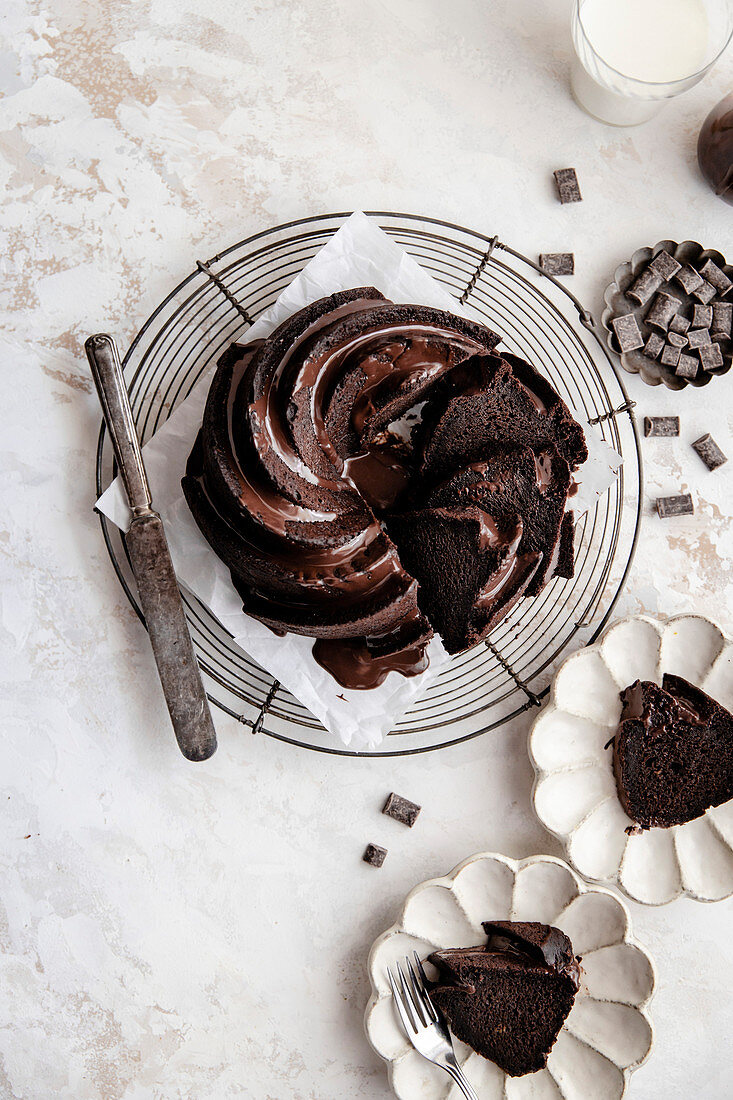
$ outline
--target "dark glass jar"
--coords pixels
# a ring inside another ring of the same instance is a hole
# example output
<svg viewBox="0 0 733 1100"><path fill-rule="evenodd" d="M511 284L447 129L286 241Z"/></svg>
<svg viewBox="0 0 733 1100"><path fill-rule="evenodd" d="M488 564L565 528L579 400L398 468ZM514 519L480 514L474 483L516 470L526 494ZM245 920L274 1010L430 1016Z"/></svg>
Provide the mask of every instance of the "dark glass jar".
<svg viewBox="0 0 733 1100"><path fill-rule="evenodd" d="M710 113L704 121L698 140L698 161L703 175L714 191L727 202L733 204L733 92L720 102Z"/></svg>

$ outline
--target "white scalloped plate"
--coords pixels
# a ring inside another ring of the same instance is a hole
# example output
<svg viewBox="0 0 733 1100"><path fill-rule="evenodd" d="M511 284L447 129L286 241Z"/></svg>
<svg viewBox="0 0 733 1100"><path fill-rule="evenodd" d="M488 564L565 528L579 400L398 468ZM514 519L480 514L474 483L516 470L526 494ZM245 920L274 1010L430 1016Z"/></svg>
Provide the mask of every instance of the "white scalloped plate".
<svg viewBox="0 0 733 1100"><path fill-rule="evenodd" d="M701 616L683 615L666 620L640 616L619 621L607 630L598 643L572 654L560 667L554 679L549 702L537 718L530 733L529 750L536 773L533 795L534 808L544 826L563 842L569 860L584 877L616 885L634 900L651 905L663 905L682 895L709 902L733 896L733 801L707 811L702 817L683 825L628 836L624 830L633 824L619 803L612 767L612 750L603 748L616 731L621 711L619 691L638 678L660 682L663 672L675 673L700 687L726 707L733 708L733 642L714 621Z"/></svg>
<svg viewBox="0 0 733 1100"><path fill-rule="evenodd" d="M425 881L408 894L397 922L374 942L367 963L373 991L366 1010L365 1027L371 1045L387 1063L391 1086L399 1100L457 1100L458 1094L445 1073L426 1061L412 1048L396 1017L385 969L415 949L423 959L435 949L477 945L486 940L480 922L487 920L539 921L560 927L571 939L575 951L582 956L580 990L549 1057L547 1069L515 1079L456 1040L456 1056L482 1100L617 1100L624 1095L630 1074L647 1059L653 1043L653 1028L646 1009L655 984L654 965L646 952L632 937L629 912L621 899L602 887L586 885L563 861L548 856L517 861L489 852L468 858L445 877Z"/></svg>

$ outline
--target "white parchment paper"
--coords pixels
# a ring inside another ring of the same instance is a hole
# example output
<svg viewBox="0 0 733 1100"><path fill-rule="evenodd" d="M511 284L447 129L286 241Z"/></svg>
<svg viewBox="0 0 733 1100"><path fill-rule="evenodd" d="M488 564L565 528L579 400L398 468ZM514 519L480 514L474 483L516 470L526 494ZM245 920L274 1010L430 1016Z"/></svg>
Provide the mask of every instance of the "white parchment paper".
<svg viewBox="0 0 733 1100"><path fill-rule="evenodd" d="M429 644L429 668L419 677L406 678L392 671L381 686L363 692L342 688L312 657L313 639L291 634L279 639L266 627L244 613L228 571L201 534L187 506L180 485L189 454L200 427L213 371L204 376L143 449L154 505L163 518L178 581L206 605L243 650L293 694L335 737L355 749L377 745L450 659L437 637ZM246 341L267 337L279 324L302 307L326 295L358 286L373 286L394 302L428 305L471 317L469 313L373 221L356 211L246 333ZM586 509L612 484L622 459L599 437L598 431L582 422L589 447L589 459L578 476L579 490L571 504L577 515ZM124 531L129 527L130 512L122 483L118 477L99 499L96 507Z"/></svg>

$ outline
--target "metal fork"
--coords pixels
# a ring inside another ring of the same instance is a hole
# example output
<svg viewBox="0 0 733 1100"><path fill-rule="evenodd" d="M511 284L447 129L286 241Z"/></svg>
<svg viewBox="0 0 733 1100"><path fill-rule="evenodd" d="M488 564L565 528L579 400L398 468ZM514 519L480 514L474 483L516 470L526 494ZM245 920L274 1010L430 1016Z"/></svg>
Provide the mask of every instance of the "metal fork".
<svg viewBox="0 0 733 1100"><path fill-rule="evenodd" d="M416 969L409 958L405 958L406 975L401 965L397 962L396 967L399 978L399 988L391 969L387 967L387 973L391 987L395 1006L406 1034L415 1048L423 1057L448 1073L468 1100L480 1100L467 1079L456 1059L450 1035L445 1021L433 1004L428 992L428 981L419 957L415 951Z"/></svg>

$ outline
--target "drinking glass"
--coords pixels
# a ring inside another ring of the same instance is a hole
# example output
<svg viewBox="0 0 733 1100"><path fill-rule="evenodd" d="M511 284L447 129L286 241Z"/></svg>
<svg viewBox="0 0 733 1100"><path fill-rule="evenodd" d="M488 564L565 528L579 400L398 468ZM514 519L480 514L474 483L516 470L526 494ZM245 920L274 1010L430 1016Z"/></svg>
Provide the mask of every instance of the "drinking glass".
<svg viewBox="0 0 733 1100"><path fill-rule="evenodd" d="M722 55L733 36L733 0L641 0L625 0L573 0L572 35L575 52L571 72L571 89L576 102L588 113L601 121L618 126L637 125L654 116L667 98L672 98L697 84ZM655 18L665 21L659 32L678 49L654 50L654 43L649 41L648 31ZM639 33L628 34L626 52L618 40L611 42L617 26L628 19L632 9ZM667 69L662 80L657 67L660 59ZM675 58L680 70L674 72Z"/></svg>

